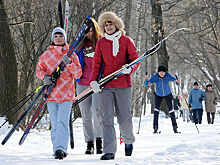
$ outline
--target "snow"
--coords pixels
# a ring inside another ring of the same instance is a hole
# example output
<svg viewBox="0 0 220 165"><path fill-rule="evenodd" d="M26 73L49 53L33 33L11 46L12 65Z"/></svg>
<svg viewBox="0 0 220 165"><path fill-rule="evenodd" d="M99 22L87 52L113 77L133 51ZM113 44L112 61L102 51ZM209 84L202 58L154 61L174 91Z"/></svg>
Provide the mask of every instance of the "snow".
<svg viewBox="0 0 220 165"><path fill-rule="evenodd" d="M20 146L18 143L23 133L21 130L15 132L6 144L0 146L0 165L65 165L104 165L172 165L201 165L205 164L212 165L220 165L220 115L216 113L216 119L214 125L208 125L206 119L206 115L204 110L203 123L198 126L200 133L198 133L193 123L182 122L182 118L177 119L177 121L181 134L174 134L173 132L170 118L167 118L160 116L159 123L161 134L152 134L152 124L153 116L148 112L144 117L143 115L139 134L137 134L139 118L133 118L134 128L134 132L136 139L132 156L127 158L124 154L124 144L119 145L119 131L117 122L115 122L115 126L117 134L118 144L117 152L114 160L109 160L105 161L99 159L101 155L93 154L95 155L85 155L86 144L84 141L81 117L74 122L74 132L75 148L71 149L69 146L67 159L59 160L54 159L52 155L52 145L50 139L50 131L46 130L42 131L34 130L31 131L23 145ZM9 130L10 125L6 125L0 129L0 142L4 139ZM1 118L0 123L3 123L3 118ZM146 108L150 110L150 105Z"/></svg>

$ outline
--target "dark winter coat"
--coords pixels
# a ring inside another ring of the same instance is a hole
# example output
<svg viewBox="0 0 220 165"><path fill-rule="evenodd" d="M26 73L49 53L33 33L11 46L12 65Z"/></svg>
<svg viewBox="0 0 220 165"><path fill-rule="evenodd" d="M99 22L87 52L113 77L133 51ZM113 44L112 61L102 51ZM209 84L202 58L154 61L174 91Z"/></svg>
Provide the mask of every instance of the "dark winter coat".
<svg viewBox="0 0 220 165"><path fill-rule="evenodd" d="M216 107L218 99L219 99L216 93L213 89L210 91L209 92L206 88L205 95L206 96L205 99L206 97L205 102L205 110L208 112L216 112Z"/></svg>
<svg viewBox="0 0 220 165"><path fill-rule="evenodd" d="M173 100L174 110L178 110L180 107L180 102L178 97L174 98L176 99L173 98Z"/></svg>

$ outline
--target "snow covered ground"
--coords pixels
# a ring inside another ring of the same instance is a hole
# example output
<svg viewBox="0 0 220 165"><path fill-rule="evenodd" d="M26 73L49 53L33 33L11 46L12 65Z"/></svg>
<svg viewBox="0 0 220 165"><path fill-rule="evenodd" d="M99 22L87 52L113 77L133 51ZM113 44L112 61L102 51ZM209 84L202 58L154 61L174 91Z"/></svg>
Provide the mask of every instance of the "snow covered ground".
<svg viewBox="0 0 220 165"><path fill-rule="evenodd" d="M198 134L194 124L183 122L181 117L177 121L181 134L174 134L172 129L171 122L169 118L160 117L159 122L159 126L162 134L152 134L152 115L149 113L142 117L141 129L139 134L137 134L139 118L133 118L134 128L134 132L136 139L132 156L127 158L124 154L124 143L120 145L119 142L119 134L117 121L115 122L116 132L117 130L118 148L116 155L115 160L103 161L99 160L101 155L85 155L86 144L84 141L81 119L77 119L74 123L74 133L75 147L72 151L69 146L68 157L63 160L55 160L52 155L52 145L50 139L50 131L42 131L32 130L23 145L17 145L23 133L22 131L16 131L6 144L0 146L0 165L69 165L147 165L201 165L205 164L212 165L220 165L220 117L217 113L214 125L208 125L206 121L206 114L203 115L203 123L198 126L200 133ZM8 125L7 125L0 129L0 140L1 142L9 130ZM0 123L3 123L3 119L0 119Z"/></svg>

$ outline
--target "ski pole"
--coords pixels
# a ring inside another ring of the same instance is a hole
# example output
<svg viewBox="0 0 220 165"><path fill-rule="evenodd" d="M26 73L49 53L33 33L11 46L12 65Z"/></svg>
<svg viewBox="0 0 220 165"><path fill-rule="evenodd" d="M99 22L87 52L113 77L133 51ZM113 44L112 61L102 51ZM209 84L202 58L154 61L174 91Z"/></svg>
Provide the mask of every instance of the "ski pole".
<svg viewBox="0 0 220 165"><path fill-rule="evenodd" d="M147 82L145 78L144 83L144 90L142 96L141 108L140 113L139 123L138 130L137 134L139 134L140 129L141 119L143 107L145 95L146 83ZM145 75L146 77L147 75L147 71Z"/></svg>
<svg viewBox="0 0 220 165"><path fill-rule="evenodd" d="M32 98L35 93L32 93L32 94L19 108L6 120L5 121L0 127L1 128L4 124L5 126L5 122L6 123L20 110L21 110L22 107Z"/></svg>
<svg viewBox="0 0 220 165"><path fill-rule="evenodd" d="M185 95L183 93L182 87L181 86L179 82L179 85L182 95ZM186 103L189 109L189 105L186 99L187 98L184 98L184 96L183 96L183 97ZM195 127L196 127L198 134L199 132L199 130L195 122ZM175 76L178 81L178 78L176 74ZM190 112L190 109L189 110Z"/></svg>
<svg viewBox="0 0 220 165"><path fill-rule="evenodd" d="M29 105L25 111L18 120L13 126L9 132L3 140L2 143L3 146L8 140L20 124L25 117L29 112L40 97L44 92L46 88L45 84L38 92L34 99L33 100Z"/></svg>
<svg viewBox="0 0 220 165"><path fill-rule="evenodd" d="M0 115L0 117L4 116L4 115L13 109L19 104L29 97L31 96L37 92L35 91L39 89L39 87L33 91L28 95L23 98L11 107L3 113ZM31 98L27 99L29 100Z"/></svg>
<svg viewBox="0 0 220 165"><path fill-rule="evenodd" d="M61 0L59 0L58 7L59 16L60 20L60 27L63 28L64 28L63 20L62 11L62 5Z"/></svg>

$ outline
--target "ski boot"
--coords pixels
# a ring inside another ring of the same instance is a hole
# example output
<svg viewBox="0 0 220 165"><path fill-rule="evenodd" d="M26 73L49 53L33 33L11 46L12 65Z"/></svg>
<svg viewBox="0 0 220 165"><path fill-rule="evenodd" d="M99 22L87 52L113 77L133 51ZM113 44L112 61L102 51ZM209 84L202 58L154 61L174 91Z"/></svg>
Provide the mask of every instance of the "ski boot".
<svg viewBox="0 0 220 165"><path fill-rule="evenodd" d="M181 133L176 129L179 127L175 126L173 128L174 133Z"/></svg>

